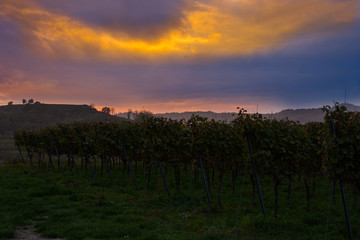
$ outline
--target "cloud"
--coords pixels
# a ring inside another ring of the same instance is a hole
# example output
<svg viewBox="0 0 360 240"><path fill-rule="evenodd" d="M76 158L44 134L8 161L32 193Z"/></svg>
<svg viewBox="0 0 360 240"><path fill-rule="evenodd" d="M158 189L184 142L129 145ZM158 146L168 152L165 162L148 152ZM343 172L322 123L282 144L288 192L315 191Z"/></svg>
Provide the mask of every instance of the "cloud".
<svg viewBox="0 0 360 240"><path fill-rule="evenodd" d="M6 66L0 65L0 97L3 103L12 100L16 101L20 100L24 98L35 98L42 101L46 99L53 99L53 101L62 101L60 100L67 97L71 98L71 96L76 96L75 94L79 92L79 88L77 83L72 80L72 86L69 86L69 82L62 82L55 77L44 73L36 73L26 70L22 70L14 68L10 68Z"/></svg>
<svg viewBox="0 0 360 240"><path fill-rule="evenodd" d="M75 1L71 0L54 1L42 0L36 0L36 3L52 11L65 15L89 25L102 28L113 33L120 32L125 32L130 36L135 38L154 39L160 36L165 32L175 27L179 27L183 14L183 10L188 4L188 0L134 0L130 1L126 0L79 0Z"/></svg>
<svg viewBox="0 0 360 240"><path fill-rule="evenodd" d="M356 1L318 0L204 0L198 1L176 0L157 0L145 2L145 0L79 0L75 1L21 0L0 0L0 105L12 100L19 102L25 97L48 103L94 104L113 107L120 111L125 111L129 108L140 110L144 108L153 112L196 110L235 111L237 106L243 106L254 112L258 103L260 112L278 111L283 107L321 106L343 98L344 87L348 89L349 102L359 89L359 52L360 30Z"/></svg>
<svg viewBox="0 0 360 240"><path fill-rule="evenodd" d="M21 99L25 97L32 97L28 95L33 95L51 96L58 93L57 87L55 81L46 81L38 79L33 79L33 77L28 76L20 70L13 69L9 70L0 65L0 97L4 101L2 102L17 99Z"/></svg>
<svg viewBox="0 0 360 240"><path fill-rule="evenodd" d="M169 9L169 6L161 8L166 2L158 0L153 4L160 4L150 8L137 8L135 3L125 4L126 0L120 2L125 5L124 9L155 12L144 18L140 17L131 20L131 14L125 15L122 20L118 18L94 17L99 23L95 25L88 21L84 21L60 11L49 10L27 0L1 0L0 5L0 16L20 26L26 36L24 39L37 53L47 57L83 60L87 59L125 62L133 60L156 60L200 58L207 58L249 55L273 50L282 46L298 35L311 33L316 34L340 30L357 19L357 10L358 4L356 0L335 1L331 0L226 0L194 1L179 6L174 4L178 10L174 15L156 18L157 11L150 9ZM152 19L155 24L146 25L147 19ZM141 25L147 26L148 30L143 33ZM138 34L131 28L140 29ZM92 19L90 14L83 19ZM106 0L102 8L111 1ZM161 28L165 24L169 27ZM116 16L113 12L110 16Z"/></svg>

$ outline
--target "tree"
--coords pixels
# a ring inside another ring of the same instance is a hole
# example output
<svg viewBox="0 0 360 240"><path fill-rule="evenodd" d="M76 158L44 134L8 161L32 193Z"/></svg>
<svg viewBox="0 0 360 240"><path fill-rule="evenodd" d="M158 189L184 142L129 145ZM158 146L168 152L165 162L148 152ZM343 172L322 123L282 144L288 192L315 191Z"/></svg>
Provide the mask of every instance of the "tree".
<svg viewBox="0 0 360 240"><path fill-rule="evenodd" d="M109 107L103 107L102 110L102 112L109 114L110 114L111 110Z"/></svg>
<svg viewBox="0 0 360 240"><path fill-rule="evenodd" d="M132 109L128 109L127 116L128 119L130 119L132 113L133 113Z"/></svg>
<svg viewBox="0 0 360 240"><path fill-rule="evenodd" d="M140 112L136 110L133 113L134 118L135 122L141 122L143 117L149 117L153 115L152 112L144 110L141 110Z"/></svg>
<svg viewBox="0 0 360 240"><path fill-rule="evenodd" d="M8 104L9 105L13 105L13 101L9 101Z"/></svg>
<svg viewBox="0 0 360 240"><path fill-rule="evenodd" d="M28 104L33 104L34 103L34 99L29 99L28 102Z"/></svg>
<svg viewBox="0 0 360 240"><path fill-rule="evenodd" d="M25 100L24 98L22 101L23 104L26 104L27 102L26 98Z"/></svg>

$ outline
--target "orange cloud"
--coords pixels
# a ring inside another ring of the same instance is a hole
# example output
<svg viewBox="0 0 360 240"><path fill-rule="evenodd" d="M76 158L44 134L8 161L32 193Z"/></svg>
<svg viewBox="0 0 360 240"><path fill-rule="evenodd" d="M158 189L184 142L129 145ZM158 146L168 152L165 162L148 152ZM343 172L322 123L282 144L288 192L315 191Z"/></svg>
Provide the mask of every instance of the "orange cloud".
<svg viewBox="0 0 360 240"><path fill-rule="evenodd" d="M299 34L337 30L357 19L357 0L351 0L340 1L326 0L226 0L194 1L183 9L183 15L180 25L167 30L159 38L150 40L131 37L125 31L121 33L114 31L97 28L69 17L50 12L26 0L1 0L0 5L0 17L19 24L27 35L26 40L31 42L33 47L46 56L58 58L85 59L91 58L96 59L126 61L133 59L140 59L153 60L173 58L228 56L236 56L247 55L271 50L284 44Z"/></svg>

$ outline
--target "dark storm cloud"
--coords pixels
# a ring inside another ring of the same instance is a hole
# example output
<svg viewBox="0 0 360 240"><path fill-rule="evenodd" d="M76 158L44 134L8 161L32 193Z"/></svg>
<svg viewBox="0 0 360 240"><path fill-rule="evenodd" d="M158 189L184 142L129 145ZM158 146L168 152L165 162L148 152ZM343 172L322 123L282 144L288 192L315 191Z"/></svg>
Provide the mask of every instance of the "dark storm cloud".
<svg viewBox="0 0 360 240"><path fill-rule="evenodd" d="M357 17L356 8L358 4L356 0L339 1L321 0L294 1L272 0L260 0L256 1L240 0L176 1L117 1L113 0L97 1L77 1L13 0L1 0L0 5L0 17L16 24L23 34L23 40L35 54L46 57L85 61L89 60L146 62L152 61L167 62L185 61L192 60L196 62L224 57L250 56L258 53L271 52L279 49L303 34L322 36L326 32L335 34L353 23Z"/></svg>
<svg viewBox="0 0 360 240"><path fill-rule="evenodd" d="M183 13L183 9L187 4L185 0L98 0L63 0L59 1L39 0L34 0L40 5L52 11L58 12L61 14L66 15L92 25L114 31L125 32L133 37L146 38L157 37L171 28L177 27L180 23Z"/></svg>
<svg viewBox="0 0 360 240"><path fill-rule="evenodd" d="M238 96L251 96L261 99L272 98L290 107L295 106L318 104L331 104L333 100L342 102L345 87L347 89L350 100L360 103L360 44L360 25L357 24L338 35L330 37L326 40L319 39L297 48L285 49L276 53L253 56L252 57L218 61L210 63L186 64L153 69L154 79L163 79L168 85L163 88L156 84L152 87L150 92L169 98L194 98L198 96L234 98ZM151 74L151 69L146 75Z"/></svg>

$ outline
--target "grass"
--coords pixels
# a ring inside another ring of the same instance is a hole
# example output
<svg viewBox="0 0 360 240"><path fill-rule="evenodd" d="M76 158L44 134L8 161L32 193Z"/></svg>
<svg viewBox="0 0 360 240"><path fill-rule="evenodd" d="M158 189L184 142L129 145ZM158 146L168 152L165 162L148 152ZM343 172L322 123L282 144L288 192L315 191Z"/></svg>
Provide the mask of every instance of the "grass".
<svg viewBox="0 0 360 240"><path fill-rule="evenodd" d="M196 187L193 183L193 176L190 172L188 176L183 173L180 193L176 193L171 170L167 175L172 196L167 196L159 171L153 173L149 190L145 190L145 174L139 169L137 179L142 189L136 191L130 176L126 176L124 184L119 171L113 172L115 182L113 185L105 173L102 177L98 174L93 180L84 173L65 172L64 176L58 171L53 172L49 169L31 168L16 161L0 165L0 239L13 238L16 226L34 225L38 232L47 237L71 239L180 239L208 240L223 239L324 239L327 219L328 221L328 239L348 239L348 235L339 190L335 206L329 204L329 194L331 190L331 183L324 180L318 183L316 194L311 203L311 212L306 212L305 191L302 182L294 181L293 191L290 200L286 200L287 188L286 182L281 186L279 194L279 218L273 219L273 184L268 178L261 179L266 209L268 216L264 219L258 201L254 207L251 198L252 193L250 181L246 177L242 199L240 195L241 179L238 179L236 194L231 193L231 175L224 178L223 207L218 207L215 203L208 205L201 180ZM355 237L360 227L360 207L354 208L351 191L347 188L349 207ZM213 202L216 198L216 187L212 186L211 190Z"/></svg>

